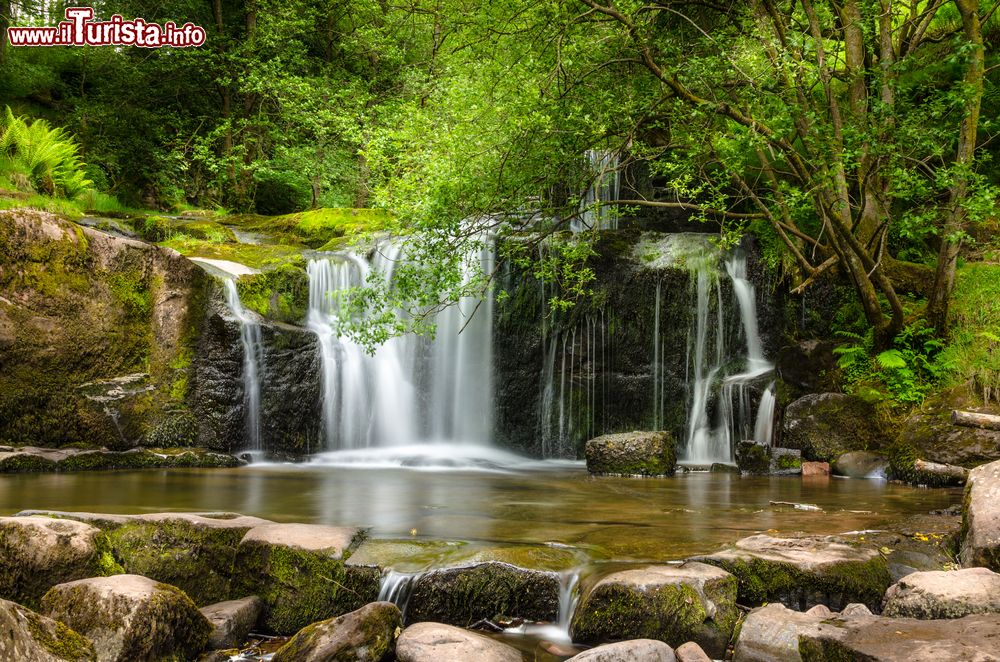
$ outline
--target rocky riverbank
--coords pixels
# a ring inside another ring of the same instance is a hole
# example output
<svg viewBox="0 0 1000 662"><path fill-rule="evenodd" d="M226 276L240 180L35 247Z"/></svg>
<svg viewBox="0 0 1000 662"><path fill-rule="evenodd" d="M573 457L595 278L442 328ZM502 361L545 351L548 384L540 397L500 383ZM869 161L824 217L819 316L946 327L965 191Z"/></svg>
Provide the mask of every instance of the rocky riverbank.
<svg viewBox="0 0 1000 662"><path fill-rule="evenodd" d="M697 557L642 565L606 559L591 549L543 545L490 545L426 539L370 539L364 529L276 522L230 513L169 513L134 515L29 511L0 519L0 618L10 636L0 637L0 658L26 660L224 659L258 632L279 638L275 661L343 659L421 661L452 659L520 660L537 653L554 660L901 660L993 659L1000 641L1000 562L1000 509L990 495L1000 489L999 461L971 472L956 547L917 534L864 532L831 536L783 537L761 533ZM949 550L958 549L963 568Z"/></svg>

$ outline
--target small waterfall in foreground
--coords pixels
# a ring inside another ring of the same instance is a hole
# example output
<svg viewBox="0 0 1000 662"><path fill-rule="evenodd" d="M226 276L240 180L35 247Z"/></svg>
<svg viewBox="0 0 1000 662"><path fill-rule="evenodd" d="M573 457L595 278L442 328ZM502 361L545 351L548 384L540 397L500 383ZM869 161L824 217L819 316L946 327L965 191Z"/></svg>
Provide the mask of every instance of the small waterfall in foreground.
<svg viewBox="0 0 1000 662"><path fill-rule="evenodd" d="M388 570L381 578L377 601L386 601L395 604L399 609L402 615L403 622L405 622L406 612L413 584L423 573L404 573Z"/></svg>
<svg viewBox="0 0 1000 662"><path fill-rule="evenodd" d="M313 259L308 263L309 293L308 327L315 332L320 342L323 384L322 405L325 446L329 451L396 446L422 441L449 442L489 445L492 439L493 418L492 349L492 298L466 297L436 315L436 333L433 339L408 335L391 338L370 355L350 339L337 333L338 323L344 314L338 292L348 288L364 286L374 273L392 283L394 269L405 258L399 245L380 244L369 259L355 254L338 254ZM493 252L484 250L471 257L466 265L467 278L475 271L493 272Z"/></svg>
<svg viewBox="0 0 1000 662"><path fill-rule="evenodd" d="M248 450L261 450L260 421L260 367L263 362L263 350L260 326L254 317L242 305L235 280L227 277L224 283L227 306L239 322L243 357L243 379L244 403Z"/></svg>

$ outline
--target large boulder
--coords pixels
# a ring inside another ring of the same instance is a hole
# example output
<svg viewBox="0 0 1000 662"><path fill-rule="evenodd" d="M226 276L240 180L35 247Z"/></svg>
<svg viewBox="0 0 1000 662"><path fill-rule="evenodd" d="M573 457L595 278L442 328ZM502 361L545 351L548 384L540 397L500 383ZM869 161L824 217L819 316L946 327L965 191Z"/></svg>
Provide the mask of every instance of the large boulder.
<svg viewBox="0 0 1000 662"><path fill-rule="evenodd" d="M949 620L922 620L903 618L888 618L871 616L842 619L829 619L817 624L815 631L801 633L799 640L799 648L802 660L863 660L867 662L940 662L944 660L972 660L984 662L1000 660L1000 614L980 614Z"/></svg>
<svg viewBox="0 0 1000 662"><path fill-rule="evenodd" d="M675 647L693 640L713 657L723 657L739 617L736 605L737 580L727 572L703 563L689 562L679 566L648 566L644 568L617 572L601 579L584 595L572 619L571 633L574 640L588 643L634 639L656 639Z"/></svg>
<svg viewBox="0 0 1000 662"><path fill-rule="evenodd" d="M886 445L891 439L891 434L879 424L873 405L853 396L837 393L807 394L785 407L781 444L785 447L801 450L803 458L808 460L831 461L846 452L861 450L876 450Z"/></svg>
<svg viewBox="0 0 1000 662"><path fill-rule="evenodd" d="M906 617L922 619L940 619L959 618L970 614L989 613L1000 613L1000 575L985 568L969 568L964 570L919 572L907 575L887 590L882 614L891 617Z"/></svg>
<svg viewBox="0 0 1000 662"><path fill-rule="evenodd" d="M919 408L915 409L903 423L898 437L912 447L917 457L934 462L970 467L1000 459L1000 431L953 425L951 418L952 410L978 411L985 413L1000 413L993 409L982 407L980 398L967 383L945 391L930 395Z"/></svg>
<svg viewBox="0 0 1000 662"><path fill-rule="evenodd" d="M355 610L377 598L379 587L378 571L365 567L347 568L345 562L358 542L364 537L363 530L304 524L265 524L249 530L239 544L234 567L238 569L233 579L231 592L236 595L258 595L264 603L263 625L278 633L291 634L312 623Z"/></svg>
<svg viewBox="0 0 1000 662"><path fill-rule="evenodd" d="M780 602L804 610L820 603L837 610L849 603L858 602L877 610L887 589L892 583L887 562L878 551L832 537L779 538L766 535L756 535L740 540L727 550L695 559L724 568L738 579L740 604L758 605L768 602Z"/></svg>
<svg viewBox="0 0 1000 662"><path fill-rule="evenodd" d="M746 616L741 625L734 652L734 662L802 662L798 650L799 636L806 632L812 632L821 621L833 616L829 609L821 605L813 608L807 612L794 611L779 603L772 603L753 610Z"/></svg>
<svg viewBox="0 0 1000 662"><path fill-rule="evenodd" d="M452 626L430 622L424 622L409 626L400 634L396 644L396 657L399 662L441 662L447 660L474 660L478 662L522 662L522 655L517 649L485 636Z"/></svg>
<svg viewBox="0 0 1000 662"><path fill-rule="evenodd" d="M976 468L970 472L964 497L960 557L963 566L983 566L1000 572L1000 460Z"/></svg>
<svg viewBox="0 0 1000 662"><path fill-rule="evenodd" d="M16 603L0 599L0 659L19 662L97 662L97 657L92 643L63 624L36 613Z"/></svg>
<svg viewBox="0 0 1000 662"><path fill-rule="evenodd" d="M676 662L677 658L673 649L662 641L646 639L637 639L601 645L571 657L568 662Z"/></svg>
<svg viewBox="0 0 1000 662"><path fill-rule="evenodd" d="M65 624L93 642L98 658L103 662L131 662L137 660L192 658L204 649L213 628L190 599L178 588L136 575L118 575L112 577L92 578L56 585L42 598L42 606L46 615Z"/></svg>
<svg viewBox="0 0 1000 662"><path fill-rule="evenodd" d="M481 619L496 620L519 618L535 621L555 621L558 615L560 582L559 573L546 570L535 570L497 561L485 561L457 567L437 569L422 574L413 582L406 611L407 622L432 621L467 627Z"/></svg>
<svg viewBox="0 0 1000 662"><path fill-rule="evenodd" d="M673 475L676 467L676 445L672 435L668 432L636 432L603 435L586 442L585 452L588 471L593 474L658 476Z"/></svg>
<svg viewBox="0 0 1000 662"><path fill-rule="evenodd" d="M82 522L38 516L34 517L0 517L0 598L6 598L34 607L47 590L56 584L114 572L121 572L108 552L107 540L100 529Z"/></svg>
<svg viewBox="0 0 1000 662"><path fill-rule="evenodd" d="M402 627L402 617L399 609L390 602L374 602L347 614L310 625L300 631L275 653L272 662L326 662L332 660L340 662L380 662L394 649L396 638Z"/></svg>
<svg viewBox="0 0 1000 662"><path fill-rule="evenodd" d="M238 647L242 645L258 621L263 608L263 602L256 596L249 596L244 598L217 603L201 608L201 612L210 623L213 628L208 641L208 647L212 649L225 649Z"/></svg>

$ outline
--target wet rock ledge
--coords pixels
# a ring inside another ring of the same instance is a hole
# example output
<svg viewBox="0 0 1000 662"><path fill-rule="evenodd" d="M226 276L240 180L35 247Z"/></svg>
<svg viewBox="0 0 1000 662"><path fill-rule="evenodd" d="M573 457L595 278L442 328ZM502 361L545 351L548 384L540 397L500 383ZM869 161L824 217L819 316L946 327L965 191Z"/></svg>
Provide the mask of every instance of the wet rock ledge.
<svg viewBox="0 0 1000 662"><path fill-rule="evenodd" d="M0 473L29 473L104 470L160 468L227 468L244 465L244 461L232 455L199 448L135 448L123 451L114 451L106 449L44 448L28 446L20 447L0 446Z"/></svg>
<svg viewBox="0 0 1000 662"><path fill-rule="evenodd" d="M996 660L1000 649L1000 575L996 574L1000 531L1000 461L972 473L963 512L961 569L942 553L915 550L882 534L788 537L758 534L698 558L648 564L609 562L596 550L550 545L495 544L423 539L370 539L364 529L275 522L233 513L171 513L124 515L29 510L0 520L0 660L132 660L177 659L225 660L257 633L280 636L274 661L369 660L424 662L443 660L520 661L544 653L544 659L614 662L627 660L771 662L829 660ZM568 642L517 639L535 624L560 625Z"/></svg>

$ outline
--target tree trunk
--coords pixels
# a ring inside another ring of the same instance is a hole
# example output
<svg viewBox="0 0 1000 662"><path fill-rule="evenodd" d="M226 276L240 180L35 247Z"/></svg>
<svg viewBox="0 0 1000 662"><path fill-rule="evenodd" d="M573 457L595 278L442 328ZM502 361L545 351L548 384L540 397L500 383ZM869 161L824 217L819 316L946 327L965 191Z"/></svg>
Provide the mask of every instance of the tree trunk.
<svg viewBox="0 0 1000 662"><path fill-rule="evenodd" d="M951 417L951 422L956 425L991 430L1000 431L1000 416L959 410L953 410Z"/></svg>
<svg viewBox="0 0 1000 662"><path fill-rule="evenodd" d="M967 215L963 205L968 191L968 173L972 168L975 156L978 123L983 90L984 58L983 40L978 13L979 3L975 0L954 0L962 16L963 30L967 39L973 46L963 83L970 97L966 100L965 112L961 125L956 160L958 168L954 182L949 192L948 215L942 233L935 278L935 285L927 307L927 317L940 336L947 332L949 303L954 288L957 260L961 246L961 238L966 226Z"/></svg>

